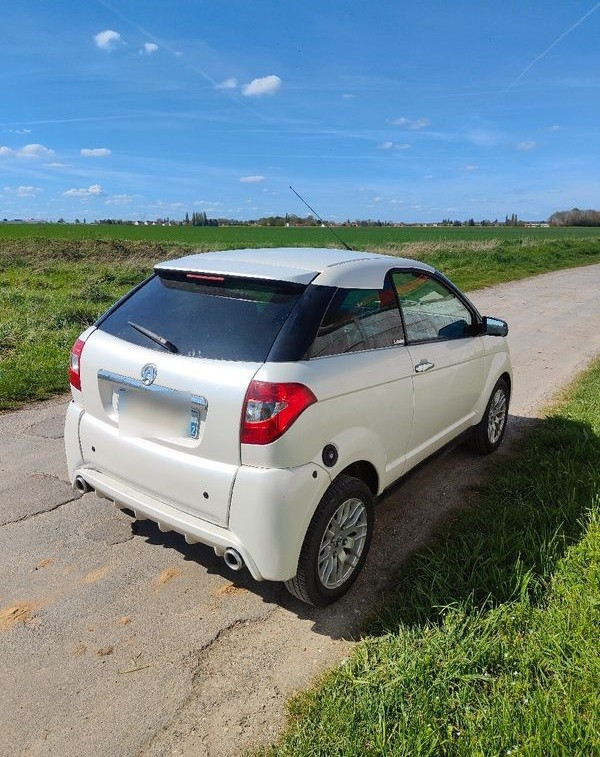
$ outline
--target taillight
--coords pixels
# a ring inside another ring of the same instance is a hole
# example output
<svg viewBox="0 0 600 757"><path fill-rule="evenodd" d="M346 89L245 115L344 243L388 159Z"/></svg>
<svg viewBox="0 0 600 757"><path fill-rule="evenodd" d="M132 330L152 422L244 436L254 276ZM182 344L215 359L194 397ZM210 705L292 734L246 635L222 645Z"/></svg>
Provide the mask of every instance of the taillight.
<svg viewBox="0 0 600 757"><path fill-rule="evenodd" d="M78 338L75 342L70 353L69 376L69 382L71 386L78 390L81 390L81 379L80 375L81 361L81 356L85 343L83 340Z"/></svg>
<svg viewBox="0 0 600 757"><path fill-rule="evenodd" d="M296 383L276 383L256 381L252 381L246 394L242 412L241 443L250 444L269 444L281 436L295 421L304 410L318 400L310 389L302 384Z"/></svg>

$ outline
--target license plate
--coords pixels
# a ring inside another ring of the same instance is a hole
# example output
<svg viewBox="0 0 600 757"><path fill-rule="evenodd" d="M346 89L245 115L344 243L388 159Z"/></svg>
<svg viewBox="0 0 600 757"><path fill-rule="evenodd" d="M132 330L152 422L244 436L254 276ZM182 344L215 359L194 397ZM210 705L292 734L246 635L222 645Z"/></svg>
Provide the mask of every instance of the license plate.
<svg viewBox="0 0 600 757"><path fill-rule="evenodd" d="M116 400L113 393L113 407L118 412L119 422L119 431L121 435L142 438L163 438L167 439L198 438L200 422L199 414L191 408L191 395L179 392L166 395L159 395L126 389L118 389Z"/></svg>

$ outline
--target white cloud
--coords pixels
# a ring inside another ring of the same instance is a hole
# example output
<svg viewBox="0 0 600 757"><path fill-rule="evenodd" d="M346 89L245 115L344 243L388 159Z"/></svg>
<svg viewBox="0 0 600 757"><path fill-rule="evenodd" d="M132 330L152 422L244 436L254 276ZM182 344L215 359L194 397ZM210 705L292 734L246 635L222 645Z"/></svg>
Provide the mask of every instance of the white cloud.
<svg viewBox="0 0 600 757"><path fill-rule="evenodd" d="M237 88L238 82L236 78L230 77L221 82L216 84L215 87L217 89L224 90Z"/></svg>
<svg viewBox="0 0 600 757"><path fill-rule="evenodd" d="M427 174L423 176L424 179L429 180L433 178L434 177L430 174Z"/></svg>
<svg viewBox="0 0 600 757"><path fill-rule="evenodd" d="M398 117L400 118L393 119L391 123L394 125L404 126L413 130L418 130L424 128L430 124L430 120L427 118L421 118L413 120L409 119L405 117Z"/></svg>
<svg viewBox="0 0 600 757"><path fill-rule="evenodd" d="M134 200L133 196L126 194L120 194L118 195L114 195L108 198L105 202L105 204L110 205L116 205L121 206L130 204Z"/></svg>
<svg viewBox="0 0 600 757"><path fill-rule="evenodd" d="M111 155L111 150L108 148L82 148L79 153L84 157L105 157Z"/></svg>
<svg viewBox="0 0 600 757"><path fill-rule="evenodd" d="M556 132L561 130L561 128L559 125L555 124L550 127L550 131Z"/></svg>
<svg viewBox="0 0 600 757"><path fill-rule="evenodd" d="M86 188L73 188L63 192L63 196L70 197L86 197L101 196L103 193L101 186L97 183Z"/></svg>
<svg viewBox="0 0 600 757"><path fill-rule="evenodd" d="M149 55L155 52L160 48L157 44L151 42L148 42L144 43L143 48L140 52L142 54L147 54Z"/></svg>
<svg viewBox="0 0 600 757"><path fill-rule="evenodd" d="M525 141L518 143L517 148L522 151L527 151L536 147L537 143L534 141Z"/></svg>
<svg viewBox="0 0 600 757"><path fill-rule="evenodd" d="M25 128L21 129L8 129L7 132L12 133L20 135L27 134L31 133L31 129Z"/></svg>
<svg viewBox="0 0 600 757"><path fill-rule="evenodd" d="M269 75L264 77L255 79L243 86L242 90L243 96L256 96L273 95L281 89L282 83L281 78L275 75Z"/></svg>
<svg viewBox="0 0 600 757"><path fill-rule="evenodd" d="M17 187L16 194L20 197L31 197L37 194L42 191L41 188L33 186L26 186L20 185L22 186Z"/></svg>
<svg viewBox="0 0 600 757"><path fill-rule="evenodd" d="M47 167L54 168L65 168L69 167L69 165L61 162L49 162L51 163L47 163L43 164Z"/></svg>
<svg viewBox="0 0 600 757"><path fill-rule="evenodd" d="M15 188L8 186L3 187L3 192L7 194L14 194L19 197L33 197L42 191L41 187L37 187L28 185L21 185Z"/></svg>
<svg viewBox="0 0 600 757"><path fill-rule="evenodd" d="M243 183L255 183L264 181L266 177L261 175L251 175L249 176L245 176L240 178L239 181Z"/></svg>
<svg viewBox="0 0 600 757"><path fill-rule="evenodd" d="M17 157L30 158L49 158L55 154L55 151L40 144L34 143L26 145L16 152Z"/></svg>
<svg viewBox="0 0 600 757"><path fill-rule="evenodd" d="M478 170L479 166L474 164L468 164L464 166L464 170L470 172Z"/></svg>
<svg viewBox="0 0 600 757"><path fill-rule="evenodd" d="M55 151L40 144L34 143L25 145L21 148L16 150L5 146L0 146L0 156L14 156L22 158L49 158L55 155Z"/></svg>
<svg viewBox="0 0 600 757"><path fill-rule="evenodd" d="M108 52L112 51L122 41L119 33L113 30L109 29L100 32L93 37L97 47Z"/></svg>
<svg viewBox="0 0 600 757"><path fill-rule="evenodd" d="M342 99L347 99L347 100L356 98L356 95L351 93L345 93L341 95Z"/></svg>
<svg viewBox="0 0 600 757"><path fill-rule="evenodd" d="M377 149L386 150L396 150L398 149L403 150L410 149L411 145L407 143L403 143L401 144L390 141L385 141L377 146Z"/></svg>

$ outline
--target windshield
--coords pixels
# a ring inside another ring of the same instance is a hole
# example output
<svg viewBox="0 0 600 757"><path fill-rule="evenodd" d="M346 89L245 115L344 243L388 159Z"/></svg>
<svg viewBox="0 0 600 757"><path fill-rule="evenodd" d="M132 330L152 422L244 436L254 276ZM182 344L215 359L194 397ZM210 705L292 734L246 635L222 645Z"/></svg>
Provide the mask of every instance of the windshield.
<svg viewBox="0 0 600 757"><path fill-rule="evenodd" d="M263 281L225 276L204 276L194 273L161 271L98 322L98 328L128 342L155 350L165 351L157 341L144 334L142 330L158 335L176 347L180 354L192 357L255 362L264 362L277 335L305 288L305 286L276 281ZM143 329L132 327L132 322Z"/></svg>

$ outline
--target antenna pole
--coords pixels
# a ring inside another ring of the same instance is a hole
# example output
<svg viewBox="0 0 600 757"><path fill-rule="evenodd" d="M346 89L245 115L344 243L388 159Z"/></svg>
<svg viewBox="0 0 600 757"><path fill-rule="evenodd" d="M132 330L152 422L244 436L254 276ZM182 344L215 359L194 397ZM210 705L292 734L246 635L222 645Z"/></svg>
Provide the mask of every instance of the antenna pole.
<svg viewBox="0 0 600 757"><path fill-rule="evenodd" d="M289 185L289 188L303 203L330 231L343 246L343 247L349 251L353 251L351 247L341 238L327 222L323 220L319 214L311 207L291 185Z"/></svg>

